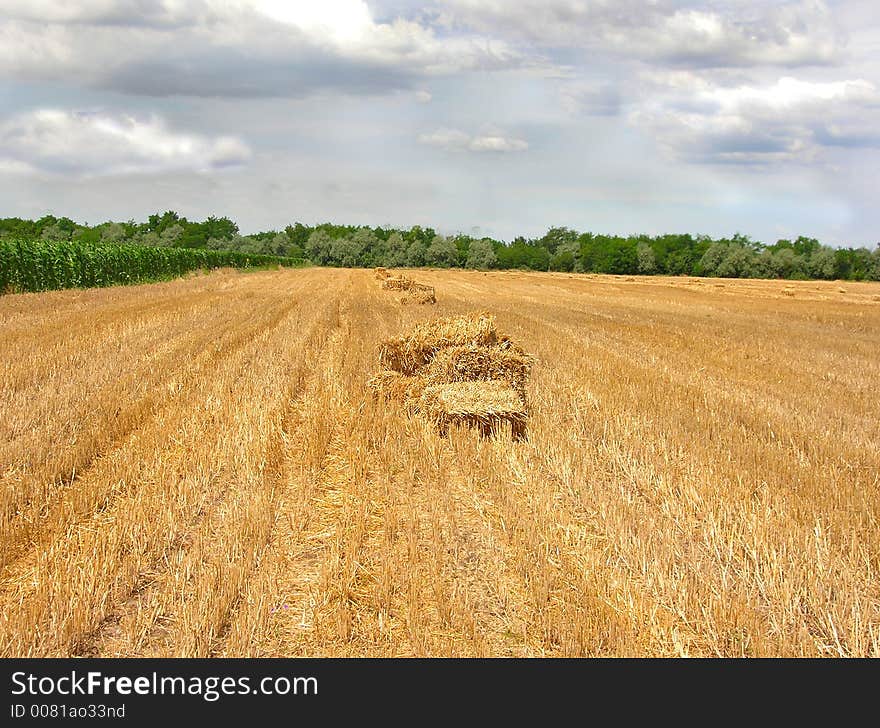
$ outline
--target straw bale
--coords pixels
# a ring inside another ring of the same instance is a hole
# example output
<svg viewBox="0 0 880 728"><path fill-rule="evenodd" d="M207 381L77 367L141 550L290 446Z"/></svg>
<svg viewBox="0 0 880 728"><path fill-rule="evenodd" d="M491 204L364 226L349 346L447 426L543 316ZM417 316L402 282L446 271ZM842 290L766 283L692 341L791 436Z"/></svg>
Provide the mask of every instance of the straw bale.
<svg viewBox="0 0 880 728"><path fill-rule="evenodd" d="M414 303L422 305L427 304L435 304L436 300L435 289L430 286L414 283L404 294L400 299L400 303L405 305L410 303Z"/></svg>
<svg viewBox="0 0 880 728"><path fill-rule="evenodd" d="M404 276L398 277L386 277L383 281L383 289L390 290L399 290L403 291L408 290L412 287L414 281Z"/></svg>
<svg viewBox="0 0 880 728"><path fill-rule="evenodd" d="M493 380L506 382L520 395L521 400L526 401L526 385L530 376L533 359L509 342L491 346L470 345L447 347L437 352L424 370L425 379L430 384Z"/></svg>
<svg viewBox="0 0 880 728"><path fill-rule="evenodd" d="M473 313L468 315L439 319L418 325L408 337L387 340L380 346L380 363L386 368L408 375L413 375L429 362L437 351L448 346L475 345L492 345L499 342L499 336L495 326L494 316L483 313ZM503 341L510 341L504 337Z"/></svg>
<svg viewBox="0 0 880 728"><path fill-rule="evenodd" d="M521 439L525 436L528 413L520 395L504 381L468 381L427 386L420 397L419 410L426 418L437 426L441 435L447 435L450 425L463 425L478 429L483 436L489 436L498 432L509 424L514 439Z"/></svg>

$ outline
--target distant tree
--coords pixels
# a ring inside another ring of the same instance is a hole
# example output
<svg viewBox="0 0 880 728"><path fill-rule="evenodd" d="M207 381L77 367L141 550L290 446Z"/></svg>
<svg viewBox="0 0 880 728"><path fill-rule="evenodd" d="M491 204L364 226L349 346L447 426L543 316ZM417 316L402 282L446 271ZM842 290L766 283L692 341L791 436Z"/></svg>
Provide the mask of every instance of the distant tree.
<svg viewBox="0 0 880 728"><path fill-rule="evenodd" d="M290 242L291 247L295 247L305 251L308 238L312 231L312 228L297 222L292 226L288 225L284 230Z"/></svg>
<svg viewBox="0 0 880 728"><path fill-rule="evenodd" d="M699 260L698 268L698 272L703 275L710 276L721 276L719 270L723 262L728 255L731 247L729 242L724 242L718 241L711 244Z"/></svg>
<svg viewBox="0 0 880 728"><path fill-rule="evenodd" d="M468 259L470 246L473 241L471 236L463 234L459 234L451 238L457 249L457 266L461 267L465 267Z"/></svg>
<svg viewBox="0 0 880 728"><path fill-rule="evenodd" d="M311 261L317 265L327 265L331 260L331 248L333 241L328 232L322 229L317 229L312 232L307 241L305 250L308 257Z"/></svg>
<svg viewBox="0 0 880 728"><path fill-rule="evenodd" d="M753 277L755 273L755 268L754 263L755 255L755 251L742 245L732 244L727 247L724 257L718 265L715 271L715 275L722 277L743 277L741 278Z"/></svg>
<svg viewBox="0 0 880 728"><path fill-rule="evenodd" d="M148 230L156 232L160 234L167 228L182 222L185 222L185 218L181 218L177 212L173 211L167 211L161 215L157 214L150 215L148 219Z"/></svg>
<svg viewBox="0 0 880 728"><path fill-rule="evenodd" d="M555 227L549 229L547 233L535 242L546 249L552 254L556 253L559 247L567 243L576 243L579 233L566 227Z"/></svg>
<svg viewBox="0 0 880 728"><path fill-rule="evenodd" d="M126 232L125 228L122 224L115 222L108 222L101 226L100 227L100 238L102 242L109 243L119 243L126 239Z"/></svg>
<svg viewBox="0 0 880 728"><path fill-rule="evenodd" d="M406 265L410 267L417 267L425 265L425 257L428 245L418 236L409 243L406 254Z"/></svg>
<svg viewBox="0 0 880 728"><path fill-rule="evenodd" d="M383 259L385 254L385 243L374 232L370 227L359 227L351 237L353 242L360 250L358 261L355 265L364 266L374 264Z"/></svg>
<svg viewBox="0 0 880 728"><path fill-rule="evenodd" d="M553 271L570 272L574 270L575 266L575 258L573 253L567 249L560 249L550 258L549 269Z"/></svg>
<svg viewBox="0 0 880 728"><path fill-rule="evenodd" d="M364 252L363 245L353 236L351 237L341 237L332 241L331 246L331 258L333 262L344 267L355 267L359 266Z"/></svg>
<svg viewBox="0 0 880 728"><path fill-rule="evenodd" d="M72 239L81 243L88 244L97 244L101 242L101 229L98 227L79 226L76 230L73 235Z"/></svg>
<svg viewBox="0 0 880 728"><path fill-rule="evenodd" d="M131 241L134 244L150 247L160 247L160 236L155 232L144 230L139 230L132 236Z"/></svg>
<svg viewBox="0 0 880 728"><path fill-rule="evenodd" d="M407 255L408 244L404 239L400 232L395 231L389 235L385 247L384 265L388 267L402 267L407 265L408 256Z"/></svg>
<svg viewBox="0 0 880 728"><path fill-rule="evenodd" d="M204 234L206 240L212 237L225 239L229 240L239 232L238 225L230 219L226 217L220 217L210 216L201 224Z"/></svg>
<svg viewBox="0 0 880 728"><path fill-rule="evenodd" d="M435 235L425 252L425 260L428 265L447 268L456 265L458 260L458 250L455 244L443 235Z"/></svg>
<svg viewBox="0 0 880 728"><path fill-rule="evenodd" d="M174 224L164 229L159 235L159 245L162 247L177 247L179 246L185 230L181 224Z"/></svg>
<svg viewBox="0 0 880 728"><path fill-rule="evenodd" d="M70 240L73 233L64 227L60 222L56 221L42 228L40 237L45 240L56 241Z"/></svg>
<svg viewBox="0 0 880 728"><path fill-rule="evenodd" d="M289 254L289 249L291 245L290 241L286 233L276 233L268 242L268 248L271 255L286 256Z"/></svg>
<svg viewBox="0 0 880 728"><path fill-rule="evenodd" d="M835 254L833 248L822 246L811 254L805 265L807 272L811 277L829 280L834 278L835 272Z"/></svg>
<svg viewBox="0 0 880 728"><path fill-rule="evenodd" d="M484 270L492 268L497 264L497 259L491 241L486 238L478 240L473 240L469 243L466 264L467 268Z"/></svg>
<svg viewBox="0 0 880 728"><path fill-rule="evenodd" d="M803 258L795 252L795 248L784 248L775 252L773 255L777 277L784 278L803 277Z"/></svg>
<svg viewBox="0 0 880 728"><path fill-rule="evenodd" d="M636 251L638 270L641 273L649 275L654 273L657 268L657 263L656 256L651 246L645 242L640 242L637 246Z"/></svg>

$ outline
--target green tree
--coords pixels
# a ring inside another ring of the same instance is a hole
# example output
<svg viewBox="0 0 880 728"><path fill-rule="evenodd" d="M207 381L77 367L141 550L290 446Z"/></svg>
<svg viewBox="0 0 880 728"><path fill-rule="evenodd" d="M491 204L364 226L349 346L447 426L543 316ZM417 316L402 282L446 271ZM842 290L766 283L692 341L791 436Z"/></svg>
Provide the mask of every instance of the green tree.
<svg viewBox="0 0 880 728"><path fill-rule="evenodd" d="M637 246L636 251L638 272L648 275L653 274L657 268L657 263L656 256L653 249L648 243L640 242Z"/></svg>
<svg viewBox="0 0 880 728"><path fill-rule="evenodd" d="M323 229L316 229L310 235L307 241L305 250L310 260L317 265L326 265L330 262L332 257L331 250L333 240L328 232Z"/></svg>
<svg viewBox="0 0 880 728"><path fill-rule="evenodd" d="M406 255L406 265L410 267L419 267L425 265L425 257L428 245L419 237L417 237L408 244Z"/></svg>
<svg viewBox="0 0 880 728"><path fill-rule="evenodd" d="M806 269L808 274L814 278L830 280L834 278L835 272L835 254L832 248L826 246L822 246L812 253L806 263Z"/></svg>
<svg viewBox="0 0 880 728"><path fill-rule="evenodd" d="M101 242L108 243L118 243L124 241L126 238L126 232L125 228L122 224L115 222L109 222L99 226Z"/></svg>
<svg viewBox="0 0 880 728"><path fill-rule="evenodd" d="M549 229L547 233L541 238L537 240L537 244L545 248L552 254L556 253L559 247L566 244L576 243L579 233L566 227L555 227Z"/></svg>
<svg viewBox="0 0 880 728"><path fill-rule="evenodd" d="M803 260L801 256L796 253L794 248L784 248L773 253L775 267L778 277L783 278L803 277Z"/></svg>
<svg viewBox="0 0 880 728"><path fill-rule="evenodd" d="M374 232L370 227L361 227L355 231L352 236L352 240L360 250L358 265L365 266L372 264L379 264L384 257L384 253L385 243Z"/></svg>
<svg viewBox="0 0 880 728"><path fill-rule="evenodd" d="M162 247L179 247L184 231L182 224L175 224L163 229L159 236L159 245Z"/></svg>
<svg viewBox="0 0 880 728"><path fill-rule="evenodd" d="M719 269L721 265L728 253L729 245L725 243L715 242L710 245L701 258L699 262L699 272L704 275L709 276L720 276Z"/></svg>
<svg viewBox="0 0 880 728"><path fill-rule="evenodd" d="M356 267L360 265L361 259L364 252L363 248L360 242L353 237L339 237L332 241L330 254L333 262L344 267Z"/></svg>
<svg viewBox="0 0 880 728"><path fill-rule="evenodd" d="M404 239L400 232L396 231L390 234L386 242L384 264L389 267L402 267L407 265L408 255L407 256L408 244Z"/></svg>
<svg viewBox="0 0 880 728"><path fill-rule="evenodd" d="M458 260L458 250L455 244L443 235L435 235L425 252L425 260L428 265L446 268L451 267L456 265Z"/></svg>
<svg viewBox="0 0 880 728"><path fill-rule="evenodd" d="M754 265L755 251L743 245L733 244L727 247L726 253L716 269L716 275L723 277L740 277L745 278L754 276L755 269Z"/></svg>
<svg viewBox="0 0 880 728"><path fill-rule="evenodd" d="M53 241L61 241L70 240L72 233L63 226L60 221L56 221L42 228L40 237L44 240Z"/></svg>
<svg viewBox="0 0 880 728"><path fill-rule="evenodd" d="M492 268L497 264L497 259L491 241L486 238L478 240L472 240L469 244L466 264L467 268L484 270Z"/></svg>
<svg viewBox="0 0 880 728"><path fill-rule="evenodd" d="M284 230L290 242L291 247L295 247L300 249L305 250L308 239L312 231L311 228L297 221L293 226L288 225Z"/></svg>

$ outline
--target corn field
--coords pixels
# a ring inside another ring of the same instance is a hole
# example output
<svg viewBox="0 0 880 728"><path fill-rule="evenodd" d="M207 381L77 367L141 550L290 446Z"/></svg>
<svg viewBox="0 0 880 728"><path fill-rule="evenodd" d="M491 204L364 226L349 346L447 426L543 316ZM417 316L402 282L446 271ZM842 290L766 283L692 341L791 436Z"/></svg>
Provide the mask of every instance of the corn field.
<svg viewBox="0 0 880 728"><path fill-rule="evenodd" d="M152 281L177 277L194 270L225 268L247 268L281 265L291 267L302 265L303 260L263 255L252 255L239 252L176 248L155 248L136 245L114 244L97 245L66 241L18 240L0 240L0 292L33 292L72 288L89 288Z"/></svg>

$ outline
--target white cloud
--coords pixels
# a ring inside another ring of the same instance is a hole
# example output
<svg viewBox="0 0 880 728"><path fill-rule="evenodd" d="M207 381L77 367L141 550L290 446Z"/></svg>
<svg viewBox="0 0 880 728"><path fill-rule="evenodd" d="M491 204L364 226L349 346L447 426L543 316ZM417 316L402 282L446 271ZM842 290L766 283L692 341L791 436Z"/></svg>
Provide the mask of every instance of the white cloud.
<svg viewBox="0 0 880 728"><path fill-rule="evenodd" d="M145 95L242 96L301 96L331 87L353 93L374 93L413 86L420 77L478 69L505 68L522 64L522 58L508 44L475 35L438 36L432 28L404 19L376 23L365 0L234 0L199 0L189 3L178 0L131 0L121 3L92 0L79 4L48 0L31 3L15 0L0 21L0 78L52 80Z"/></svg>
<svg viewBox="0 0 880 728"><path fill-rule="evenodd" d="M484 152L516 152L528 150L528 144L525 140L497 135L481 135L471 139L468 147L471 151Z"/></svg>
<svg viewBox="0 0 880 728"><path fill-rule="evenodd" d="M758 3L741 0L724 3L671 0L518 0L515 4L498 0L441 0L441 21L452 27L464 27L493 32L546 47L603 50L634 59L663 61L697 67L722 67L770 64L788 66L833 63L840 54L841 38L827 5L820 0L789 0L785 2Z"/></svg>
<svg viewBox="0 0 880 728"><path fill-rule="evenodd" d="M427 104L432 100L433 96L429 91L425 90L420 90L416 92L416 100L420 103Z"/></svg>
<svg viewBox="0 0 880 728"><path fill-rule="evenodd" d="M493 152L500 153L525 151L530 147L525 140L509 136L491 129L478 135L471 135L456 129L441 128L430 133L423 134L418 137L419 143L449 150L464 150L474 152Z"/></svg>
<svg viewBox="0 0 880 728"><path fill-rule="evenodd" d="M0 124L0 162L9 168L87 177L126 174L151 174L180 171L209 171L245 163L250 157L250 149L235 137L210 138L195 134L186 134L170 130L160 118L137 119L131 116L44 109L21 115Z"/></svg>
<svg viewBox="0 0 880 728"><path fill-rule="evenodd" d="M686 74L673 76L666 94L660 89L630 115L630 120L653 136L671 155L693 161L755 163L816 159L823 146L879 146L880 134L874 130L880 127L880 94L874 84L863 79L828 82L812 82L786 77L766 86L743 85L731 87L718 87L697 76L688 84Z"/></svg>

